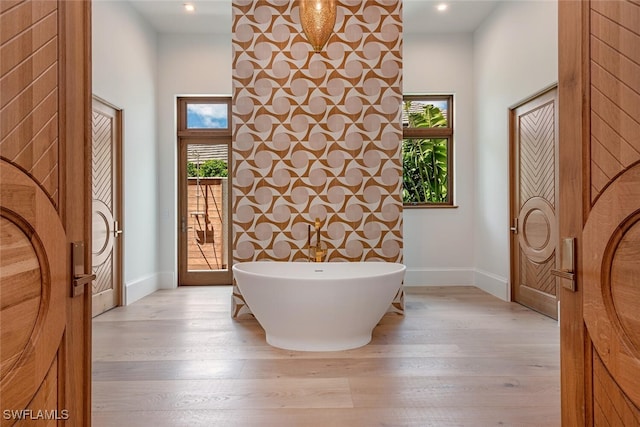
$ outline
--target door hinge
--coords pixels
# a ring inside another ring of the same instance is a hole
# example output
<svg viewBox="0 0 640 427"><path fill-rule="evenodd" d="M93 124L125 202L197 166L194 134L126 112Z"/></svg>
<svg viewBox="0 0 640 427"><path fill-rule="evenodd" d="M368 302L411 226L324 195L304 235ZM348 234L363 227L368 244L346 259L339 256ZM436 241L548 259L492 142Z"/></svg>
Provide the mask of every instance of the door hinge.
<svg viewBox="0 0 640 427"><path fill-rule="evenodd" d="M85 289L85 285L89 284L96 278L95 274L85 274L84 249L84 242L72 242L72 260L73 276L71 292L71 296L75 297L83 294Z"/></svg>

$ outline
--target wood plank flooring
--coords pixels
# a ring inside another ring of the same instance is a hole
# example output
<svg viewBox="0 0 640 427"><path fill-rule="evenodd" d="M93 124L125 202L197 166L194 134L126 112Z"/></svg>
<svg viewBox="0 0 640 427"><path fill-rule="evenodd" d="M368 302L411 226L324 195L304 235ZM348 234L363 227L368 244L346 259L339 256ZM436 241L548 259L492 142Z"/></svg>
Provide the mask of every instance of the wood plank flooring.
<svg viewBox="0 0 640 427"><path fill-rule="evenodd" d="M358 349L339 352L299 352L276 349L266 344L263 330L253 318L234 322L230 317L231 287L185 287L157 292L129 306L117 308L93 319L93 427L144 427L221 426L225 427L348 426L560 426L559 333L557 322L514 303L506 303L473 287L407 288L405 317L388 313L374 330L372 343Z"/></svg>

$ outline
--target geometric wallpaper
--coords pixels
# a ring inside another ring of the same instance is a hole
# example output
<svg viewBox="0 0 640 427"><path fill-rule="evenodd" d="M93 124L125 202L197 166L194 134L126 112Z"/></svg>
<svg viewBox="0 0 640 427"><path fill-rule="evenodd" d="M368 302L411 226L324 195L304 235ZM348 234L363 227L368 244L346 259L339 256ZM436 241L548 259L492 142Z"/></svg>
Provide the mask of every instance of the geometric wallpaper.
<svg viewBox="0 0 640 427"><path fill-rule="evenodd" d="M401 162L402 46L402 4L400 0L339 0L334 32L321 52L314 52L301 29L297 2L286 0L233 0L232 120L233 136L232 152L233 262L261 260L286 261L306 261L308 257L308 231L318 217L321 222L321 239L327 247L326 261L379 261L402 262L402 166ZM248 311L238 289L234 286L233 317ZM392 306L397 311L403 311L402 291Z"/></svg>

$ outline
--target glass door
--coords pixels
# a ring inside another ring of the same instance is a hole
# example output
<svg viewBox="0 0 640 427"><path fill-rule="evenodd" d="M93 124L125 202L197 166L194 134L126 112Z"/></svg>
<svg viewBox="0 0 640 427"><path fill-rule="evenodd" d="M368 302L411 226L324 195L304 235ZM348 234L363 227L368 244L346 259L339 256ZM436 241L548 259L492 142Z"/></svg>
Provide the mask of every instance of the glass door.
<svg viewBox="0 0 640 427"><path fill-rule="evenodd" d="M178 281L179 285L200 285L231 284L231 261L229 247L231 220L229 207L230 199L229 167L230 145L230 137L215 133L209 136L198 127L199 133L195 133L187 127L194 122L189 116L189 103L187 103L186 135L178 135L179 147L178 189L179 197L179 247L178 254L179 258ZM197 105L203 105L202 100L196 98Z"/></svg>

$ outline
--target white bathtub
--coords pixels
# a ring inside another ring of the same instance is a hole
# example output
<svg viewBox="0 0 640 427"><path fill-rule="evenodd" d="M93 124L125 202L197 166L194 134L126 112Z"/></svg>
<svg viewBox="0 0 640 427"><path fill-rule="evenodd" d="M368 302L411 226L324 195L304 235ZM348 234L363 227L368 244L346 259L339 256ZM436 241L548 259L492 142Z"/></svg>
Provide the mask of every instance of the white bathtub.
<svg viewBox="0 0 640 427"><path fill-rule="evenodd" d="M340 262L330 263L286 262L247 262L236 264L232 267L237 285L247 304L266 333L266 340L272 346L284 349L306 351L337 351L360 347L370 342L372 331L390 306L402 283L406 267L398 263L376 262Z"/></svg>

